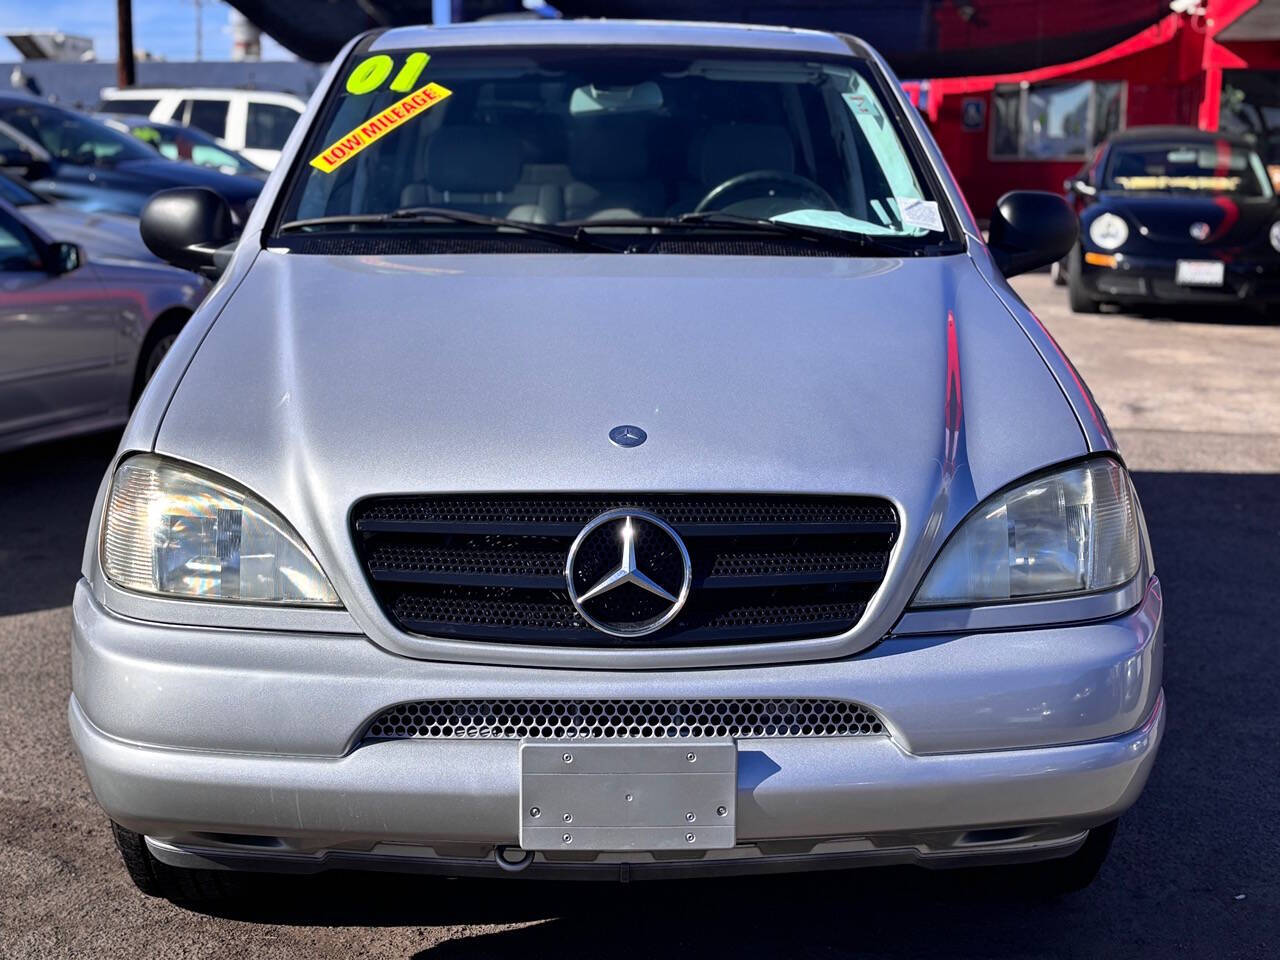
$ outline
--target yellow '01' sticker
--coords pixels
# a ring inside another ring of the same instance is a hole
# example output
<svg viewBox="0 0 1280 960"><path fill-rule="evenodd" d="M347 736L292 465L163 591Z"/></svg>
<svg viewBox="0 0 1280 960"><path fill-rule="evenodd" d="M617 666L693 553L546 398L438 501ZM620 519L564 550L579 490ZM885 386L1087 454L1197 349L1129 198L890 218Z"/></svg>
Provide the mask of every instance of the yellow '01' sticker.
<svg viewBox="0 0 1280 960"><path fill-rule="evenodd" d="M447 98L452 91L433 82L418 89L355 128L332 144L310 161L311 166L325 173L330 173L371 144L415 116Z"/></svg>

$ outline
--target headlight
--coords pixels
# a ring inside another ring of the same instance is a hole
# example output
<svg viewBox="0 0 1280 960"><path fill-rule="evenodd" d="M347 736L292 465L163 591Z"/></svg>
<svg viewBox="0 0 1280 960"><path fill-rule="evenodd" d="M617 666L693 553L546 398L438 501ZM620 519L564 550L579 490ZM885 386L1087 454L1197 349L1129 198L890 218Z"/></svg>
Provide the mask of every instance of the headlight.
<svg viewBox="0 0 1280 960"><path fill-rule="evenodd" d="M1121 217L1111 213L1103 213L1091 222L1089 229L1089 236L1096 245L1106 250L1115 250L1122 246L1128 238L1129 233L1127 225Z"/></svg>
<svg viewBox="0 0 1280 960"><path fill-rule="evenodd" d="M248 492L198 468L144 454L125 461L115 473L107 506L102 539L102 562L107 577L121 587L149 593L201 599L258 603L338 605L338 598L308 548L277 513Z"/></svg>
<svg viewBox="0 0 1280 960"><path fill-rule="evenodd" d="M1269 239L1272 246L1277 252L1280 252L1280 220L1272 224L1269 231Z"/></svg>
<svg viewBox="0 0 1280 960"><path fill-rule="evenodd" d="M1034 478L987 500L968 516L945 546L925 578L914 602L919 606L971 604L1082 593L1120 586L1136 575L1140 560L1137 508L1127 472L1114 460L1101 459Z"/></svg>

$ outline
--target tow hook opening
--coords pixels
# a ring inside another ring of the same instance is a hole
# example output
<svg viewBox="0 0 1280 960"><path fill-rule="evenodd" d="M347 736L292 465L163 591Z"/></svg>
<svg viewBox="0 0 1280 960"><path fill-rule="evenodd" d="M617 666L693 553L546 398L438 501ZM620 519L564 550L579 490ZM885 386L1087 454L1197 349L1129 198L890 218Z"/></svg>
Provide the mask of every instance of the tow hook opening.
<svg viewBox="0 0 1280 960"><path fill-rule="evenodd" d="M519 872L525 869L533 860L533 852L514 846L500 846L495 848L494 858L499 867L508 872Z"/></svg>

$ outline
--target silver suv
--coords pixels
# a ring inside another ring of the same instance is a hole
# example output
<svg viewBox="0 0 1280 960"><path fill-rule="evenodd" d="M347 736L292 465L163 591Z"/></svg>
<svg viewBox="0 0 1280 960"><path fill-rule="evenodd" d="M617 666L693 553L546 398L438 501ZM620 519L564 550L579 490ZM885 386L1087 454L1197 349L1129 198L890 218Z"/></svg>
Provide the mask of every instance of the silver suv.
<svg viewBox="0 0 1280 960"><path fill-rule="evenodd" d="M1078 375L1004 277L1058 260L1076 239L1075 219L1059 197L1015 192L1001 199L985 243L931 139L879 55L851 36L747 27L586 22L390 29L357 37L335 62L231 254L226 206L214 193L183 188L153 198L141 225L148 246L172 262L222 276L145 391L99 494L74 605L72 735L136 884L177 900L225 893L234 870L309 872L345 867L623 879L900 863L940 866L1011 862L1053 891L1088 883L1149 774L1163 730L1161 597L1135 492L1110 432Z"/></svg>

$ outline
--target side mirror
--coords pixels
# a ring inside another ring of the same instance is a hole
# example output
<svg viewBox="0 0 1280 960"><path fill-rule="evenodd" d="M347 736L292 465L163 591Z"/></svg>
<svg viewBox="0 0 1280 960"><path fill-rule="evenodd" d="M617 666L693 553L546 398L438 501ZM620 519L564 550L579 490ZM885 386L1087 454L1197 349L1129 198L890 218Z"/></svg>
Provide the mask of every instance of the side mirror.
<svg viewBox="0 0 1280 960"><path fill-rule="evenodd" d="M5 149L0 149L0 167L25 180L32 181L40 180L49 176L52 172L51 164L44 159L33 155L20 147Z"/></svg>
<svg viewBox="0 0 1280 960"><path fill-rule="evenodd" d="M990 219L988 246L1001 272L1008 278L1061 260L1075 245L1079 230L1078 218L1069 205L1058 195L1039 191L1014 191L1005 194L999 199Z"/></svg>
<svg viewBox="0 0 1280 960"><path fill-rule="evenodd" d="M1095 196L1097 192L1096 188L1082 178L1068 178L1064 183L1064 188L1067 190L1082 196L1089 197Z"/></svg>
<svg viewBox="0 0 1280 960"><path fill-rule="evenodd" d="M47 272L56 277L73 271L79 268L84 261L83 251L75 244L68 242L53 242L46 248L45 263Z"/></svg>
<svg viewBox="0 0 1280 960"><path fill-rule="evenodd" d="M225 268L225 256L219 256L219 250L234 240L234 228L230 208L222 196L209 188L177 188L161 191L150 198L141 212L140 231L143 242L149 250L165 261L186 269L215 275Z"/></svg>

